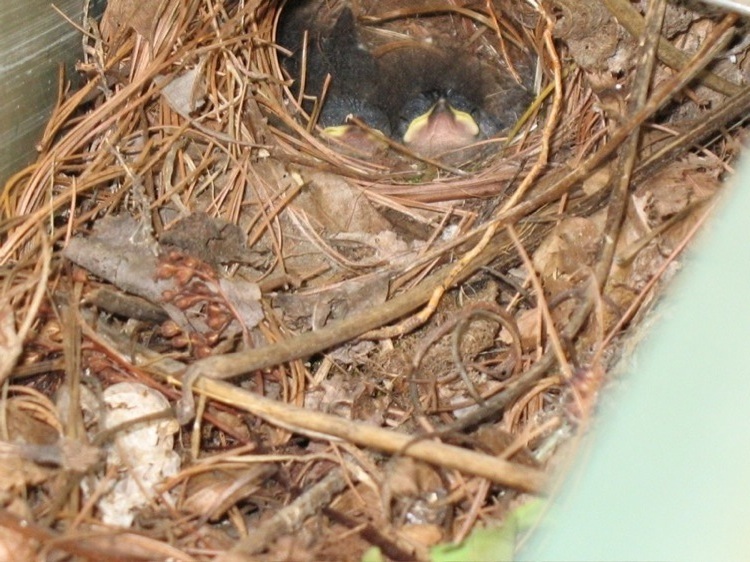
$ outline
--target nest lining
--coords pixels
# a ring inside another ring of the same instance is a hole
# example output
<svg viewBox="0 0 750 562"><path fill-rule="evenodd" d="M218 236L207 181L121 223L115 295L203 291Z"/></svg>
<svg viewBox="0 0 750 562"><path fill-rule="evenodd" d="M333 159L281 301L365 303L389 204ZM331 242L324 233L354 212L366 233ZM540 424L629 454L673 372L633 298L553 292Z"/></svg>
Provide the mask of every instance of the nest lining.
<svg viewBox="0 0 750 562"><path fill-rule="evenodd" d="M295 137L303 139L302 147L298 142L291 146L285 143L286 148L296 152L301 150L328 164L338 174L352 176L371 191L389 194L396 191L418 199L429 198L435 201L475 196L474 191L484 196L497 195L497 183L519 174L519 161L529 158L530 149L520 156L510 157L511 151L506 151L500 139L487 139L493 148L474 154L459 167L443 161L423 160L401 147L394 150L393 143L388 158L359 158L338 150L330 151L337 146L308 131L311 127L311 118L300 106L298 97L291 93L288 80L281 91L275 89L266 91L264 98L270 100L268 106L276 121L282 123L283 128L292 128ZM429 17L432 29L447 26L454 29L460 27L456 21L465 18L465 14L431 14L430 9L391 9L384 7L369 7L377 16L360 16L364 20L392 22L412 21L408 17ZM388 56L389 51L430 52L436 48L409 37L407 27L403 24L383 30L389 42L379 48L371 46L373 51L385 51L379 57ZM482 40L491 47L491 57L484 54L485 63L505 68L513 64L506 62L508 47L498 38L500 32L486 29ZM527 46L522 54L519 47L512 46L516 56L527 68L532 58L529 52L534 52L539 47L526 35ZM281 70L278 56L273 56L271 64L277 77L282 79L288 76ZM451 195L450 188L457 177L465 180L459 183L457 193ZM495 191L482 190L480 185L495 182ZM300 116L290 123L288 115L290 111ZM428 63L430 56L418 58L422 65ZM533 135L524 145L533 145L537 136ZM504 72L518 76L518 70L512 68ZM484 19L489 19L480 12L468 12ZM512 152L523 152L523 146L516 146ZM516 32L513 41L518 44L520 35ZM288 141L288 136L283 134L278 139ZM413 59L401 64L416 64ZM478 57L484 52L477 49ZM276 135L282 132L275 128Z"/></svg>

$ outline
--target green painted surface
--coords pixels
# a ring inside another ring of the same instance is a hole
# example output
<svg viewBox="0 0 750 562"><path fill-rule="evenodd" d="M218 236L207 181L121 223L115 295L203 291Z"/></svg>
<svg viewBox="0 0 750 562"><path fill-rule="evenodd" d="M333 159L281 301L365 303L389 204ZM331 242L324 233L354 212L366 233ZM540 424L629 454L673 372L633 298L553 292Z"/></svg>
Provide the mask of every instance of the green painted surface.
<svg viewBox="0 0 750 562"><path fill-rule="evenodd" d="M638 351L637 358L617 390L605 397L594 433L546 522L520 556L520 560L739 561L750 561L750 294L750 158L746 158L740 173L677 280L677 285L657 310L659 320Z"/></svg>
<svg viewBox="0 0 750 562"><path fill-rule="evenodd" d="M55 10L49 0L0 0L0 187L15 172L36 158L35 145L40 138L55 102L57 94L60 63L67 63L68 72L72 75L73 63L82 57L81 34ZM76 23L81 24L85 0L60 0L54 2L55 7ZM91 14L100 14L105 2L99 0L92 3Z"/></svg>

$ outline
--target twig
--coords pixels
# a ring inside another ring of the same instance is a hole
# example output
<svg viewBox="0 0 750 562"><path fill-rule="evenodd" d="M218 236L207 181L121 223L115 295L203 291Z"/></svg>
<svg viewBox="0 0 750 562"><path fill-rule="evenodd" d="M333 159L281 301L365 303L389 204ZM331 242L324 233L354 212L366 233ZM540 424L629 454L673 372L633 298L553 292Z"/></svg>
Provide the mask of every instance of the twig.
<svg viewBox="0 0 750 562"><path fill-rule="evenodd" d="M398 454L485 478L501 485L538 494L544 489L546 475L540 471L488 455L435 441L418 438L402 433L373 426L367 423L348 421L336 416L306 409L272 400L215 379L204 378L195 382L195 389L208 397L244 410L263 419L272 425L304 435L320 438L339 438L354 444L371 448L390 454ZM121 334L102 324L97 334L89 333L90 337L98 339L101 346L108 347L108 352L124 363L133 363L156 376L178 385L176 378L184 369L184 365L124 339Z"/></svg>
<svg viewBox="0 0 750 562"><path fill-rule="evenodd" d="M622 152L619 156L613 177L616 184L611 194L603 236L603 240L597 261L596 274L600 290L604 287L613 261L617 243L627 207L628 193L633 167L636 160L640 137L640 128L636 128L631 134L628 140L624 143ZM634 113L643 107L646 103L655 65L656 53L666 8L666 0L649 0L647 12L647 26L639 48L638 62L629 104L629 113Z"/></svg>
<svg viewBox="0 0 750 562"><path fill-rule="evenodd" d="M686 132L669 141L639 164L635 176L636 180L646 177L655 169L659 168L667 159L672 159L692 146L723 128L729 123L747 119L747 109L750 104L750 87L745 87L719 107L701 117L700 121L693 126Z"/></svg>
<svg viewBox="0 0 750 562"><path fill-rule="evenodd" d="M554 325L554 321L546 301L541 283L535 272L533 264L516 231L513 226L508 226L507 229L509 235L528 272L528 276L537 295L537 302L540 309L546 325L546 331L551 343L559 365L565 376L568 380L572 379L572 371L568 363L559 334Z"/></svg>
<svg viewBox="0 0 750 562"><path fill-rule="evenodd" d="M643 16L626 0L601 0L604 5L623 27L634 37L642 37L646 26ZM659 59L672 68L678 70L683 70L691 59L662 37L659 42L658 49ZM704 71L697 76L708 87L720 93L727 95L736 95L740 90L740 86L728 81L712 72Z"/></svg>
<svg viewBox="0 0 750 562"><path fill-rule="evenodd" d="M560 61L554 46L552 35L554 24L550 16L545 13L546 25L544 33L544 42L552 63L554 75L554 93L553 102L546 120L541 140L541 149L536 162L530 171L513 194L502 207L502 211L506 211L518 203L547 165L551 146L551 139L560 119L563 102L563 94L562 71Z"/></svg>
<svg viewBox="0 0 750 562"><path fill-rule="evenodd" d="M514 356L514 371L518 371L521 365L522 357L521 337L514 318L495 302L477 302L462 307L458 313L450 318L436 329L428 333L415 353L411 363L412 372L417 370L429 348L437 341L453 329L451 347L453 360L465 385L476 402L483 404L484 400L478 392L470 378L461 356L460 346L464 333L472 318L477 317L496 322L507 329L512 339L512 352ZM417 393L413 390L413 400L415 408L420 409ZM413 380L410 387L414 387Z"/></svg>
<svg viewBox="0 0 750 562"><path fill-rule="evenodd" d="M490 224L477 244L469 251L462 255L461 259L452 266L447 274L433 291L427 304L420 312L395 326L390 326L365 333L363 337L367 339L382 339L400 336L413 330L427 322L437 308L443 295L468 270L474 269L471 266L472 261L484 251L490 243L497 230L497 224Z"/></svg>
<svg viewBox="0 0 750 562"><path fill-rule="evenodd" d="M551 200L565 192L570 186L586 176L609 156L646 118L654 113L670 98L672 94L687 83L706 65L710 62L713 54L722 44L716 44L717 37L721 37L734 22L736 16L727 16L715 29L702 48L690 64L656 90L647 104L636 112L628 122L623 124L612 136L609 142L572 172L568 174L546 191L535 198L520 204L496 220L508 219L507 215L514 215L527 207L537 204L540 199ZM553 348L548 348L540 359L509 388L487 400L485 406L470 413L459 420L443 428L444 432L462 432L498 415L509 404L518 398L532 385L541 379L554 362L555 357ZM563 338L572 339L584 325L595 300L589 297L577 310L562 333Z"/></svg>
<svg viewBox="0 0 750 562"><path fill-rule="evenodd" d="M324 507L328 506L335 497L345 489L347 481L341 468L336 468L330 472L322 479L307 490L290 504L276 511L273 516L256 527L234 545L229 552L229 559L234 560L233 555L253 555L261 552L282 535L289 534L299 530L306 519L319 512Z"/></svg>
<svg viewBox="0 0 750 562"><path fill-rule="evenodd" d="M609 332L601 343L591 364L596 364L599 360L611 341L619 332L633 317L640 308L643 302L656 284L662 277L667 268L670 267L679 254L683 252L688 244L705 222L713 213L715 205L711 205L698 219L675 249L670 254L644 287Z"/></svg>
<svg viewBox="0 0 750 562"><path fill-rule="evenodd" d="M434 441L429 441L394 431L373 427L366 423L352 422L330 415L278 402L215 380L203 379L197 383L197 389L208 397L244 410L265 420L272 425L315 438L339 438L358 445L368 447L388 453L402 455L488 479L498 484L528 492L539 493L545 488L546 476L540 471L487 455ZM183 364L126 340L120 332L106 325L100 325L97 332L86 330L87 336L120 363L134 365L139 369L171 383L179 385L175 377L185 369Z"/></svg>
<svg viewBox="0 0 750 562"><path fill-rule="evenodd" d="M480 404L484 404L484 399L479 395L470 378L463 361L460 348L462 338L467 327L474 316L496 322L502 327L508 330L512 340L513 366L513 372L519 372L522 362L522 350L521 337L515 319L501 307L495 303L487 302L480 302L462 308L456 327L452 335L452 357L462 379L474 399Z"/></svg>

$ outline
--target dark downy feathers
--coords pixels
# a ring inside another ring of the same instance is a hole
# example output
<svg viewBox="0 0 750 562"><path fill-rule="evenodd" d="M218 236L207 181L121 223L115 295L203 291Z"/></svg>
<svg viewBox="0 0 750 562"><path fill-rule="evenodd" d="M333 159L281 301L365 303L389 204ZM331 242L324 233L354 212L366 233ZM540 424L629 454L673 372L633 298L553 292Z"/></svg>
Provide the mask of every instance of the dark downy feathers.
<svg viewBox="0 0 750 562"><path fill-rule="evenodd" d="M387 49L376 59L362 43L355 16L347 5L336 14L330 12L327 4L318 0L288 3L280 20L278 43L294 52L283 63L298 88L301 74L303 32L308 31L305 95L321 95L327 74L332 78L317 122L325 128L344 125L348 116L353 114L368 125L424 154L431 154L468 145L477 140L494 136L515 123L530 97L526 89L518 85L508 73L489 66L468 53L416 42ZM309 113L313 104L308 102L304 107Z"/></svg>

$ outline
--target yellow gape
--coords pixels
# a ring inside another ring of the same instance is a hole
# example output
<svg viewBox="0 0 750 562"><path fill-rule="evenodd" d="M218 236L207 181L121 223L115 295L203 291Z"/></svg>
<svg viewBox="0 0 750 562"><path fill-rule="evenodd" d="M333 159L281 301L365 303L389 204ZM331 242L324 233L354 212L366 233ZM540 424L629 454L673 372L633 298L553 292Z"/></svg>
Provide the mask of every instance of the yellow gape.
<svg viewBox="0 0 750 562"><path fill-rule="evenodd" d="M469 113L456 109L446 100L441 98L426 112L413 119L409 124L403 138L404 143L410 148L421 154L432 155L465 147L476 141L480 133L480 129L476 121Z"/></svg>

